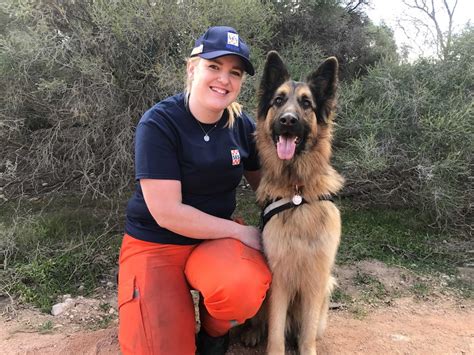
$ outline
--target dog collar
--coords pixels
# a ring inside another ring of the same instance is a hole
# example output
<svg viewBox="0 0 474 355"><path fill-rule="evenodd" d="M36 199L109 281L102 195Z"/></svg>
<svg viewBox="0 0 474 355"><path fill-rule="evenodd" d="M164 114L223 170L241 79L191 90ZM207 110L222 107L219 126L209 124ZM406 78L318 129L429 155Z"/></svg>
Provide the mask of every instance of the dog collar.
<svg viewBox="0 0 474 355"><path fill-rule="evenodd" d="M282 198L271 201L268 201L263 209L261 214L260 229L262 230L270 219L275 215L283 211L291 208L295 208L302 205L308 203L305 199L298 194L294 194L293 198ZM318 198L318 201L329 201L333 202L332 195L323 195Z"/></svg>

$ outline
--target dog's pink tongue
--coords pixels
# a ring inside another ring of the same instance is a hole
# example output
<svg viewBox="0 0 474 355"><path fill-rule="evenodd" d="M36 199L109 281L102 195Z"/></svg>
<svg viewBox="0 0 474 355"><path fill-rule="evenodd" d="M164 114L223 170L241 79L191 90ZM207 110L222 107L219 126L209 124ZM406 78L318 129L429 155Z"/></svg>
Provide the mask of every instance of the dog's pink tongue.
<svg viewBox="0 0 474 355"><path fill-rule="evenodd" d="M283 160L291 160L294 155L296 146L294 137L285 137L279 136L279 140L277 144L277 153L279 158Z"/></svg>

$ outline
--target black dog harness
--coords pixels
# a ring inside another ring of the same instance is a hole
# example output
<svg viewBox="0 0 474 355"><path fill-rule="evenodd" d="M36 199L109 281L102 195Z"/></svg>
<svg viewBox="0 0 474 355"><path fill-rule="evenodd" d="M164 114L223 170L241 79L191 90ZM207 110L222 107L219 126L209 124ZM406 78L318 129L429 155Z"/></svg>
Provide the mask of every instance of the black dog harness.
<svg viewBox="0 0 474 355"><path fill-rule="evenodd" d="M263 230L267 222L275 215L285 210L292 208L296 208L308 202L297 193L292 199L288 198L282 198L276 199L272 201L267 201L262 211L261 215L260 226L260 230ZM333 202L333 199L331 195L323 195L318 198L318 201L329 201Z"/></svg>

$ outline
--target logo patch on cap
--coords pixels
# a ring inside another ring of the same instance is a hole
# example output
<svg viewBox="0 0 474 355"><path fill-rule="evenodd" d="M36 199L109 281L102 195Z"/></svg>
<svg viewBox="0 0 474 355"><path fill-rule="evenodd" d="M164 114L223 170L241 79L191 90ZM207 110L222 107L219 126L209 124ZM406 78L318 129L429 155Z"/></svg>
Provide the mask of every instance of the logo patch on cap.
<svg viewBox="0 0 474 355"><path fill-rule="evenodd" d="M228 32L227 35L227 43L228 45L232 45L238 47L239 47L239 38L238 34L230 32Z"/></svg>

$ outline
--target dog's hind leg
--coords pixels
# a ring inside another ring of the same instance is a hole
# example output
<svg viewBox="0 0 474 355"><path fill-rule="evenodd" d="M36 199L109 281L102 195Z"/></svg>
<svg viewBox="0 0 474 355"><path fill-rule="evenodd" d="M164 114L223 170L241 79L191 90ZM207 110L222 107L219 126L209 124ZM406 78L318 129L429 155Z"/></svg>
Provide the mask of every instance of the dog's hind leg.
<svg viewBox="0 0 474 355"><path fill-rule="evenodd" d="M337 286L337 282L333 276L330 276L328 284L326 290L326 295L320 311L319 321L317 333L317 339L321 339L324 333L326 327L328 310L329 308L330 296L335 286Z"/></svg>
<svg viewBox="0 0 474 355"><path fill-rule="evenodd" d="M266 299L257 314L252 318L246 321L244 325L240 326L238 330L240 335L240 340L245 346L250 347L255 347L264 340L266 336L267 324L267 317L268 299Z"/></svg>
<svg viewBox="0 0 474 355"><path fill-rule="evenodd" d="M269 300L269 320L267 352L270 355L285 355L285 333L287 313L289 302L289 295L286 288L286 284L282 279L278 280L274 273Z"/></svg>

